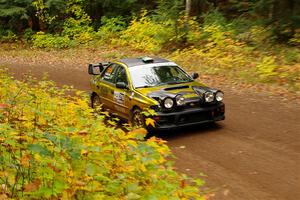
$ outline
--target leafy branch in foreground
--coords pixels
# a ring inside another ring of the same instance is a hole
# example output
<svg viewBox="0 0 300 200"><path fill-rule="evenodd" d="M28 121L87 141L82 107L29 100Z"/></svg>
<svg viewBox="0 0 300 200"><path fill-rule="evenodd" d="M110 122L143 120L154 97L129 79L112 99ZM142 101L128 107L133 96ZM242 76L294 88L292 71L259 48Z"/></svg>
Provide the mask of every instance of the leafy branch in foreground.
<svg viewBox="0 0 300 200"><path fill-rule="evenodd" d="M7 76L5 71L0 71L0 184L2 188L0 192L1 198L24 199L205 199L204 195L199 190L199 186L203 185L203 181L190 179L185 176L174 171L172 164L167 158L172 157L170 150L162 140L153 137L145 141L137 139L145 135L145 131L141 129L132 131L127 133L119 129L107 128L103 122L103 116L96 116L89 107L86 98L79 92L73 96L66 96L66 89L57 89L53 82L43 81L38 82L30 80L26 82L16 81Z"/></svg>

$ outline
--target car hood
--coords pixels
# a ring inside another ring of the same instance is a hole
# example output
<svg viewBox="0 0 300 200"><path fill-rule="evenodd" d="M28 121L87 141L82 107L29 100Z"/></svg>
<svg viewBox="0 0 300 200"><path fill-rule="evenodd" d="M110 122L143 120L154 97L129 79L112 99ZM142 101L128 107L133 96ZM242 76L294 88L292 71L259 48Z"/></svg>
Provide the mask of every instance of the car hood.
<svg viewBox="0 0 300 200"><path fill-rule="evenodd" d="M136 90L138 91L144 95L154 99L160 102L161 101L167 97L175 98L178 95L182 95L186 100L187 101L197 101L202 100L204 95L203 94L208 91L215 92L217 91L204 85L194 81L192 82L179 84L165 85L156 87L144 88L140 88Z"/></svg>

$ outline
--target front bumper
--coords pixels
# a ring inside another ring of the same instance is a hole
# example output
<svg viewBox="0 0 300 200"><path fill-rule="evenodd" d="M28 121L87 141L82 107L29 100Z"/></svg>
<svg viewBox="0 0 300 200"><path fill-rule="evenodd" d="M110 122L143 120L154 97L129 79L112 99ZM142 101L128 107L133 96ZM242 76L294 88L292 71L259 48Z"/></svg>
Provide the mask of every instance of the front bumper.
<svg viewBox="0 0 300 200"><path fill-rule="evenodd" d="M164 113L158 112L155 118L156 124L154 130L163 130L174 129L182 127L195 125L212 122L223 120L225 119L225 107L224 103L220 102L219 104L202 107L186 109L185 110L167 113Z"/></svg>

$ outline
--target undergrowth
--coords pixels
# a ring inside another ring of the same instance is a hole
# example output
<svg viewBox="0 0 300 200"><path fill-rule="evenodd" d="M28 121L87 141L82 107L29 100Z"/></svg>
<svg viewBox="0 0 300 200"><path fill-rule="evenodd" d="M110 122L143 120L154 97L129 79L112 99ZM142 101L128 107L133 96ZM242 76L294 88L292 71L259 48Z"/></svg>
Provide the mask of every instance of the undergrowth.
<svg viewBox="0 0 300 200"><path fill-rule="evenodd" d="M103 123L103 116L94 114L88 105L87 99L83 93L78 90L74 96L65 95L70 92L70 88L59 89L51 82L45 80L37 81L29 77L26 82L17 81L8 76L5 70L0 70L0 183L1 187L0 194L1 199L126 199L205 199L200 194L199 188L204 182L200 180L194 180L174 171L173 164L167 159L173 156L163 140L153 137L144 141L145 131L141 129L125 132L120 129L111 128Z"/></svg>
<svg viewBox="0 0 300 200"><path fill-rule="evenodd" d="M295 34L295 37L290 40L290 46L281 44L275 42L275 37L272 33L272 28L262 24L258 21L253 22L244 18L237 18L231 21L224 18L217 10L203 15L201 24L197 18L191 18L187 19L183 16L175 20L160 20L149 14L147 11L143 10L140 16L134 17L129 24L121 17L112 17L114 18L103 17L101 21L102 25L98 30L93 30L89 25L90 19L81 13L83 19L77 20L71 18L66 21L60 34L53 34L41 32L35 33L28 31L26 36L29 40L30 46L47 50L52 49L62 49L76 47L99 47L103 47L111 49L118 49L127 48L149 54L164 55L176 61L184 66L193 67L192 70L208 73L215 73L222 74L234 79L241 79L244 81L254 83L268 83L281 85L293 91L300 91L300 61L299 34ZM9 35L10 41L14 40L15 36Z"/></svg>

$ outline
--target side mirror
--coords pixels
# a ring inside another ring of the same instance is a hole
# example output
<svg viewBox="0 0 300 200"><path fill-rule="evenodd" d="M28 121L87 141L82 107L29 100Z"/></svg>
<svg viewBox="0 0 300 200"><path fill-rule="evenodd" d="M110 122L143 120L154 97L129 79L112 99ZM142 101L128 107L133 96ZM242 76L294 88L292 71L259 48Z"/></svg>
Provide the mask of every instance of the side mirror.
<svg viewBox="0 0 300 200"><path fill-rule="evenodd" d="M102 72L104 68L102 64L100 63L96 65L92 64L89 64L88 67L88 73L91 75L98 75Z"/></svg>
<svg viewBox="0 0 300 200"><path fill-rule="evenodd" d="M98 72L97 72L95 68L96 68L93 64L89 64L88 67L88 73L91 75L99 75L100 73L99 69Z"/></svg>
<svg viewBox="0 0 300 200"><path fill-rule="evenodd" d="M116 88L123 89L128 89L128 87L126 83L122 82L117 82L116 84Z"/></svg>
<svg viewBox="0 0 300 200"><path fill-rule="evenodd" d="M197 79L199 76L199 74L195 72L194 71L191 75L191 76L193 79Z"/></svg>

